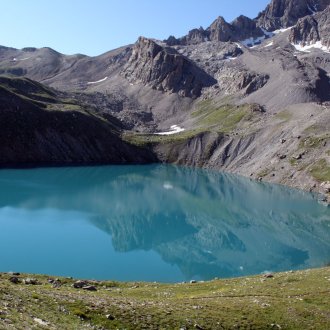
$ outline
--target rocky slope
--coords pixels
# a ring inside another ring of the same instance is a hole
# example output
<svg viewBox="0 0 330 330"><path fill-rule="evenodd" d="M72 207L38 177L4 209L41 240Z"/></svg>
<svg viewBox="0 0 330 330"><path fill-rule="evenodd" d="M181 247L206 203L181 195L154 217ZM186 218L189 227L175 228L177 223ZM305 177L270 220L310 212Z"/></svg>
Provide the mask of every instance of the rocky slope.
<svg viewBox="0 0 330 330"><path fill-rule="evenodd" d="M329 181L329 109L330 95L329 0L274 0L254 19L240 16L229 24L220 16L207 28L194 29L181 38L171 37L164 42L142 37L133 45L128 45L95 57L80 55L66 56L48 48L26 48L21 50L0 47L0 73L14 77L27 77L59 90L69 98L74 100L73 104L91 110L87 115L85 110L77 114L82 121L87 120L101 125L116 124L116 134L109 133L113 143L98 153L87 153L77 147L87 143L78 127L55 138L61 145L67 137L80 136L75 142L75 160L118 162L122 159L132 161L136 155L125 142L120 141L119 131L124 140L147 149L146 154L155 154L156 160L223 169L255 178L325 192L323 182ZM44 143L43 156L38 158L32 152L28 159L45 160L55 153L51 146ZM162 136L154 133L168 132L172 125L181 126L181 133ZM41 112L40 115L68 117L71 112ZM3 96L4 104L13 96L7 91ZM101 128L103 145L108 131ZM21 113L11 113L11 121ZM286 31L272 31L293 26ZM16 162L13 155L10 162Z"/></svg>
<svg viewBox="0 0 330 330"><path fill-rule="evenodd" d="M118 135L118 129L113 122L100 117L78 104L73 100L60 98L56 92L28 79L0 77L0 116L1 120L0 139L0 166L21 166L46 164L51 165L56 164L61 165L65 164L94 163L139 163L149 162L154 159L152 155L144 150L129 145L121 141Z"/></svg>

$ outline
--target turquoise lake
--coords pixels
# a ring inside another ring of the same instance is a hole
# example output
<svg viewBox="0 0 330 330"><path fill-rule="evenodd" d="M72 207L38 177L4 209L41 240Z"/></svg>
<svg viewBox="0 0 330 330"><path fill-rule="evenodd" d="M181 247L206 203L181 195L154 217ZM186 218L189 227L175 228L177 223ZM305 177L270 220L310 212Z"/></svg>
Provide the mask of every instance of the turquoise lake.
<svg viewBox="0 0 330 330"><path fill-rule="evenodd" d="M261 273L267 271L283 271L323 266L330 263L330 207L320 204L314 195L282 186L256 182L238 176L205 170L164 165L114 166L0 170L0 272L10 271L47 274L80 278L132 281L150 281L173 282L240 276Z"/></svg>

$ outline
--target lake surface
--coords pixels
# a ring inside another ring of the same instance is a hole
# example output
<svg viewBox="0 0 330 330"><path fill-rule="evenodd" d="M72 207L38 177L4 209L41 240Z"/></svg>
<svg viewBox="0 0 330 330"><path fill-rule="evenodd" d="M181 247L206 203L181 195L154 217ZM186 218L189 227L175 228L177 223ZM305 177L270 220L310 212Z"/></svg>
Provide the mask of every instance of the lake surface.
<svg viewBox="0 0 330 330"><path fill-rule="evenodd" d="M69 276L94 279L159 281L168 282L186 281L191 279L206 280L216 277L229 277L256 274L268 271L291 270L322 266L330 263L330 208L320 204L312 194L275 185L254 182L248 179L223 173L166 165L115 166L10 170L0 170L0 271L14 271Z"/></svg>

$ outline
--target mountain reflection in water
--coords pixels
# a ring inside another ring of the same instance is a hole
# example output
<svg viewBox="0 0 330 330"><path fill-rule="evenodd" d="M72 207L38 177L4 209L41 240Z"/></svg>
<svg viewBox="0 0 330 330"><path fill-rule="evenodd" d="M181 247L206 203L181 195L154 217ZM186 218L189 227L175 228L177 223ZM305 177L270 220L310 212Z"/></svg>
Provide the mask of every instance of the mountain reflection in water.
<svg viewBox="0 0 330 330"><path fill-rule="evenodd" d="M330 208L318 203L314 195L280 186L254 182L242 177L210 171L166 165L144 166L112 166L65 168L49 168L22 170L0 170L0 227L6 220L3 215L10 207L12 219L19 210L29 212L56 210L60 215L52 219L61 230L67 230L66 224L75 211L76 230L88 230L87 222L108 234L109 245L124 261L126 253L140 250L157 253L164 263L177 267L183 275L176 279L168 278L163 274L160 280L205 279L216 277L229 277L260 273L267 270L276 271L322 266L330 261ZM101 265L107 257L107 251L103 248L94 257ZM25 226L36 220L30 215L19 224ZM95 277L108 278L115 275L105 268L104 273ZM134 280L150 280L149 276L136 278L132 269ZM85 244L97 247L97 240ZM143 268L146 261L143 257L139 262ZM47 212L41 218L47 222ZM113 264L114 269L121 265Z"/></svg>

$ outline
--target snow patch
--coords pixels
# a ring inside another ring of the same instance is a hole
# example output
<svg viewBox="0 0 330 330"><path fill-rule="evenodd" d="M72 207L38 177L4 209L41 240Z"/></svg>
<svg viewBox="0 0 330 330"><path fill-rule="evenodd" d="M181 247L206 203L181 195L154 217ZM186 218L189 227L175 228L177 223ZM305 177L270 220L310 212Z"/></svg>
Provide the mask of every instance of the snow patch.
<svg viewBox="0 0 330 330"><path fill-rule="evenodd" d="M170 135L178 133L183 131L186 129L179 127L181 126L176 125L172 125L170 128L170 131L155 133L157 135Z"/></svg>
<svg viewBox="0 0 330 330"><path fill-rule="evenodd" d="M271 46L275 43L272 41L271 42L264 46L264 48L266 48Z"/></svg>
<svg viewBox="0 0 330 330"><path fill-rule="evenodd" d="M311 13L313 15L316 13L315 8L314 6L314 10L307 4L308 9Z"/></svg>
<svg viewBox="0 0 330 330"><path fill-rule="evenodd" d="M109 78L107 77L106 77L102 79L97 81L91 82L87 82L87 84L95 84L100 83L107 80Z"/></svg>
<svg viewBox="0 0 330 330"><path fill-rule="evenodd" d="M330 48L325 46L320 42L322 41L318 41L315 43L303 46L300 42L300 44L292 44L295 48L297 50L301 52L311 53L311 49L319 49L327 53L330 53Z"/></svg>
<svg viewBox="0 0 330 330"><path fill-rule="evenodd" d="M225 59L229 61L236 60L237 58L238 57L234 57L226 56Z"/></svg>
<svg viewBox="0 0 330 330"><path fill-rule="evenodd" d="M274 31L273 34L276 34L274 35L285 32L291 29L292 29L293 26L291 26L291 27L279 29Z"/></svg>
<svg viewBox="0 0 330 330"><path fill-rule="evenodd" d="M266 36L269 38L273 37L274 35L274 33L273 32L269 32L263 28L261 28L261 29L265 35Z"/></svg>
<svg viewBox="0 0 330 330"><path fill-rule="evenodd" d="M250 48L261 44L266 38L266 36L261 36L263 37L259 37L255 39L252 37L249 38L242 41L241 42L245 47L249 47Z"/></svg>

